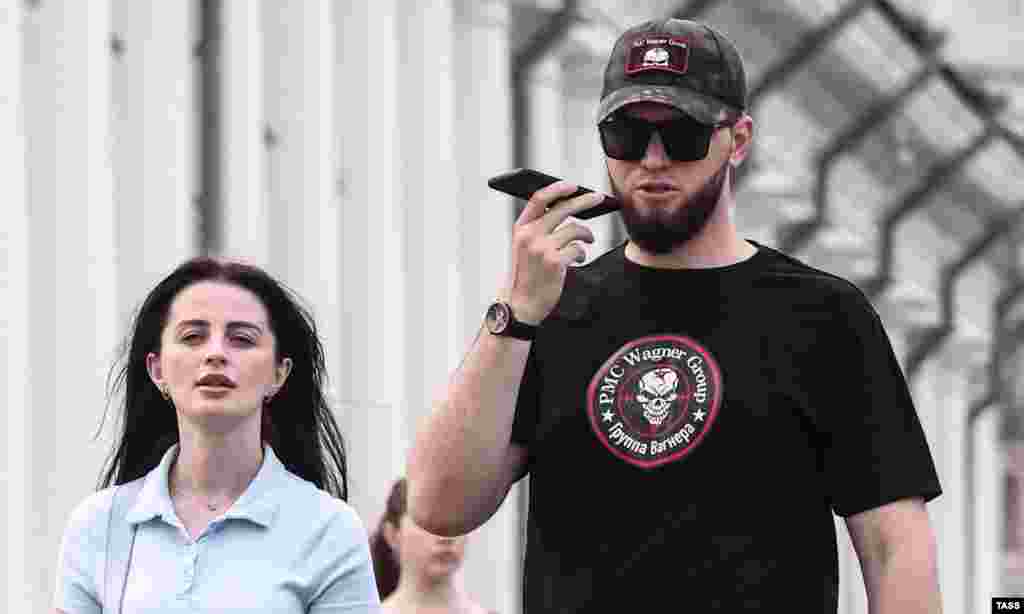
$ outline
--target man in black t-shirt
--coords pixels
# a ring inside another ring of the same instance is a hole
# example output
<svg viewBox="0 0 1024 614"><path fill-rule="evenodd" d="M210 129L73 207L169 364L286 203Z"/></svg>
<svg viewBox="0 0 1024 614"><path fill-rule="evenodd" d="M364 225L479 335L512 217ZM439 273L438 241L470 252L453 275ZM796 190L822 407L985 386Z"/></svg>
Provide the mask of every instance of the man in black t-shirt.
<svg viewBox="0 0 1024 614"><path fill-rule="evenodd" d="M837 612L838 567L833 512L845 518L859 556L872 613L940 612L935 543L924 503L941 494L935 469L903 375L876 312L855 285L738 236L733 219L732 173L749 152L754 122L746 112L746 83L740 55L724 35L703 24L672 19L643 23L622 35L609 58L597 120L610 178L630 240L580 268L592 233L566 218L601 201L600 194L568 198L576 187L563 182L534 193L513 229L511 270L498 301L489 308L482 332L418 434L409 460L410 512L417 523L436 534L460 534L476 528L494 513L516 479L531 475L524 595L525 612L604 612L636 607L698 612Z"/></svg>

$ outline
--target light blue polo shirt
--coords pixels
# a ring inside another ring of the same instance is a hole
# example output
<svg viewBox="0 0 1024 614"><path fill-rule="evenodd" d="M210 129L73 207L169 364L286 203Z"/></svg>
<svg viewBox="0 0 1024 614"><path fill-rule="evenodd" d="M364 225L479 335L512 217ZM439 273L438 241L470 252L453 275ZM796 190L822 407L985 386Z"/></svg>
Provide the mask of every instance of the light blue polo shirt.
<svg viewBox="0 0 1024 614"><path fill-rule="evenodd" d="M145 481L125 519L137 527L122 609L123 614L205 612L343 613L360 614L379 611L379 602L365 528L351 507L288 471L268 446L264 446L264 460L257 474L242 495L193 542L173 509L168 486L169 468L178 451L176 445L169 449L158 466L141 479ZM58 559L55 607L69 614L101 613L98 582L102 577L113 487L91 494L73 510L64 534Z"/></svg>

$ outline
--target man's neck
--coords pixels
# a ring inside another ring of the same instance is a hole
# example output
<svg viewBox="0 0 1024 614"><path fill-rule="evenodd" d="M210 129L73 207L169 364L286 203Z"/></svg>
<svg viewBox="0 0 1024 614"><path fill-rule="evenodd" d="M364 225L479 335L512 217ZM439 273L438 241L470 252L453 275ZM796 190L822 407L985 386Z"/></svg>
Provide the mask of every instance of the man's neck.
<svg viewBox="0 0 1024 614"><path fill-rule="evenodd" d="M635 263L647 267L669 269L698 269L722 267L738 263L751 257L757 252L757 248L749 242L739 237L734 227L716 228L709 224L700 234L689 241L664 254L655 254L644 250L631 240L625 247L625 257Z"/></svg>
<svg viewBox="0 0 1024 614"><path fill-rule="evenodd" d="M736 202L728 183L724 186L714 211L703 228L694 237L667 253L657 254L645 250L631 240L627 245L625 251L625 257L636 264L652 268L675 269L702 269L724 267L743 261L753 256L758 251L755 246L740 237L735 222Z"/></svg>

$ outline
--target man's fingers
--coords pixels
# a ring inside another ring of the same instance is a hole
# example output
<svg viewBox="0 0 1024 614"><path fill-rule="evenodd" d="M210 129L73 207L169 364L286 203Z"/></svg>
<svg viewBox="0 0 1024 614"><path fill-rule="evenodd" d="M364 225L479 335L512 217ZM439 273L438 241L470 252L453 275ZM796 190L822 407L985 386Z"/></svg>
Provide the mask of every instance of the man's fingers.
<svg viewBox="0 0 1024 614"><path fill-rule="evenodd" d="M564 266L569 266L573 264L582 264L586 259L586 250L579 241L573 241L560 249L558 253Z"/></svg>
<svg viewBox="0 0 1024 614"><path fill-rule="evenodd" d="M567 218L578 212L588 209L597 205L604 200L605 196L603 193L592 192L558 203L544 215L543 222L545 228L549 233L553 230Z"/></svg>
<svg viewBox="0 0 1024 614"><path fill-rule="evenodd" d="M595 240L593 233L588 227L577 223L567 223L551 233L550 238L555 245L557 250L572 242L577 241L581 241L592 244Z"/></svg>
<svg viewBox="0 0 1024 614"><path fill-rule="evenodd" d="M578 189L577 185L564 181L558 181L535 192L528 201L517 220L517 224L524 225L543 216L547 210L555 201L568 197Z"/></svg>

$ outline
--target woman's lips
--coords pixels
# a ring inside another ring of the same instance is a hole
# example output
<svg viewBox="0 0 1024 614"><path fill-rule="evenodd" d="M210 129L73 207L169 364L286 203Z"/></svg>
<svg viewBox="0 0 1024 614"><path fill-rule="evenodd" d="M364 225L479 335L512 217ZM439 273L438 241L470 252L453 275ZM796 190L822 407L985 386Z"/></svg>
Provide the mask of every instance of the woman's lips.
<svg viewBox="0 0 1024 614"><path fill-rule="evenodd" d="M450 564L458 563L460 561L460 557L458 553L453 551L442 551L440 552L435 552L434 555L435 560L445 563Z"/></svg>

